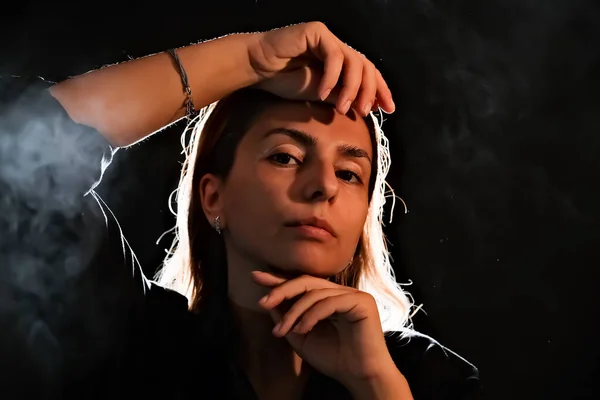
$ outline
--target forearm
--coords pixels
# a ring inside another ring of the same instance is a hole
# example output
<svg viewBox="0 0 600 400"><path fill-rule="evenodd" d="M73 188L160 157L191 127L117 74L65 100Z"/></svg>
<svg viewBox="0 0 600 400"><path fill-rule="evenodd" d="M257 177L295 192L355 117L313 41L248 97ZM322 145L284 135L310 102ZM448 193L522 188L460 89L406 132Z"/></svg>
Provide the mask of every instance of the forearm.
<svg viewBox="0 0 600 400"><path fill-rule="evenodd" d="M185 95L178 69L171 56L165 53L154 55L103 68L60 82L50 89L51 93L61 104L74 121L97 129L115 146L126 146L132 144L185 116ZM258 77L251 68L248 58L247 45L256 37L250 34L238 34L178 49L177 53L187 73L196 109L204 107L234 91L258 82Z"/></svg>

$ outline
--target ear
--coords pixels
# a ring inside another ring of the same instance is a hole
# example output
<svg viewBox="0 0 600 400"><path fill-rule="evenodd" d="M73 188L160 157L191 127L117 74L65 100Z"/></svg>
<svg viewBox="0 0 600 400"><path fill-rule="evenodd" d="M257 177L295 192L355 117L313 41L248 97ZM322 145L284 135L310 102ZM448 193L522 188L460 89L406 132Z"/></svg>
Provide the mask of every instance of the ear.
<svg viewBox="0 0 600 400"><path fill-rule="evenodd" d="M206 174L201 178L198 190L200 191L200 199L203 211L210 225L213 225L213 222L218 215L220 219L221 228L224 228L226 224L224 213L223 188L222 180L213 174Z"/></svg>

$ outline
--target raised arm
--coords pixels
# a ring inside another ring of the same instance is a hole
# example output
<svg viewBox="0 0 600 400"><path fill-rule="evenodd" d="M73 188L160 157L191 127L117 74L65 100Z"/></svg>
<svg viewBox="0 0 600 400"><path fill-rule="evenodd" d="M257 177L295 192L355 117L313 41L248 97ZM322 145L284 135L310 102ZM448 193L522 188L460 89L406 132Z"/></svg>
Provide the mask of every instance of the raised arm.
<svg viewBox="0 0 600 400"><path fill-rule="evenodd" d="M186 111L185 104L186 98L178 68L172 57L165 52L92 71L61 82L50 88L51 93L61 104L74 121L98 129L114 146L126 146L136 142L183 117ZM195 107L199 109L238 89L257 83L259 78L250 66L248 51L251 42L257 40L257 34L236 34L179 49L177 54L186 69Z"/></svg>
<svg viewBox="0 0 600 400"><path fill-rule="evenodd" d="M311 100L325 100L337 104L338 111L345 113L352 106L365 115L378 105L388 112L395 110L391 94L380 73L370 61L335 37L322 23L312 22L261 33L232 35L178 49L177 53L187 73L195 107L199 109L242 87L256 85L283 97ZM64 81L51 88L51 93L61 104L74 121L97 129L115 146L128 146L184 116L186 99L177 65L168 53L160 53L93 71Z"/></svg>

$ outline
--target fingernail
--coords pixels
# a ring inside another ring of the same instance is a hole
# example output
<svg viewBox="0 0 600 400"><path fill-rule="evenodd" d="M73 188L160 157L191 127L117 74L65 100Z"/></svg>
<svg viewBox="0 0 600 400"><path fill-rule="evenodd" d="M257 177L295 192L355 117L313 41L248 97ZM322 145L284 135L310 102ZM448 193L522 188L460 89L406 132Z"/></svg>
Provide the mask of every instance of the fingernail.
<svg viewBox="0 0 600 400"><path fill-rule="evenodd" d="M268 295L266 295L262 297L259 301L259 303L263 304L267 302L268 298Z"/></svg>
<svg viewBox="0 0 600 400"><path fill-rule="evenodd" d="M367 103L367 104L364 108L363 110L364 114L368 114L370 113L372 108L372 104L371 103Z"/></svg>
<svg viewBox="0 0 600 400"><path fill-rule="evenodd" d="M346 101L342 107L342 113L345 114L349 111L352 101L348 100L349 101Z"/></svg>
<svg viewBox="0 0 600 400"><path fill-rule="evenodd" d="M280 321L279 323L277 323L273 329L272 333L276 334L279 330L281 326L281 325Z"/></svg>
<svg viewBox="0 0 600 400"><path fill-rule="evenodd" d="M395 106L395 105L392 99L391 102L392 110L388 112L389 111L386 111L381 108L386 114L390 114L394 112L396 107Z"/></svg>
<svg viewBox="0 0 600 400"><path fill-rule="evenodd" d="M324 101L326 100L329 95L331 91L331 89L327 89L323 91L321 95L321 100Z"/></svg>

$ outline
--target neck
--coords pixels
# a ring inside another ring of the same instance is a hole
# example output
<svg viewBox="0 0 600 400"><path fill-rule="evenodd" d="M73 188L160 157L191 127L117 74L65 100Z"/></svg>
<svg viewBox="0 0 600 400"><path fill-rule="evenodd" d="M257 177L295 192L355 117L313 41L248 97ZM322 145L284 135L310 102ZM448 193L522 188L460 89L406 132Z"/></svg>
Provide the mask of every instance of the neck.
<svg viewBox="0 0 600 400"><path fill-rule="evenodd" d="M265 270L260 267L238 259L233 255L228 254L228 291L233 319L239 334L238 341L238 361L261 398L268 398L272 395L278 398L294 398L293 393L301 393L310 369L294 351L285 338L277 338L271 333L275 324L269 313L258 305L258 300L263 296L268 293L269 289L261 287L253 281L250 274L252 270Z"/></svg>

